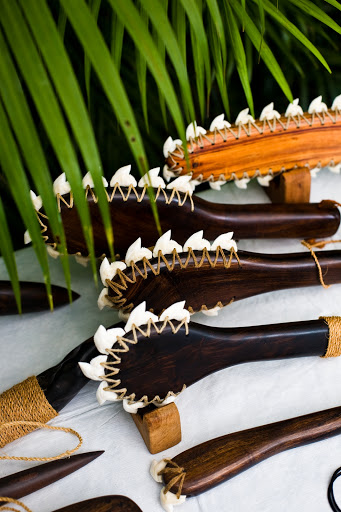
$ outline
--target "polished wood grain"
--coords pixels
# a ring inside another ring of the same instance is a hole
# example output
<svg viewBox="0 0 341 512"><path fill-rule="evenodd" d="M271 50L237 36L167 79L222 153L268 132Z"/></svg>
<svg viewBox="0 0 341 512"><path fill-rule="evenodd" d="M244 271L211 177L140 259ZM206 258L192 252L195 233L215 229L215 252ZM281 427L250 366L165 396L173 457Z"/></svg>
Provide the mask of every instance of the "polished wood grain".
<svg viewBox="0 0 341 512"><path fill-rule="evenodd" d="M47 399L54 409L58 412L68 404L85 385L89 381L80 369L78 362L90 362L90 360L99 354L93 340L93 335L70 352L61 362L38 375L37 379ZM110 327L124 327L124 322Z"/></svg>
<svg viewBox="0 0 341 512"><path fill-rule="evenodd" d="M189 386L206 376L230 366L248 362L308 356L321 356L326 352L328 340L328 327L323 320L311 321L226 329L210 327L193 323L189 323L189 332L187 336L183 325L175 335L168 324L160 335L153 326L148 338L137 332L138 344L129 345L129 352L120 352L121 363L117 366L119 370L120 388L127 388L127 396L136 393L136 400L145 395L151 399L158 395L163 399L170 390L176 393L181 391L184 385ZM133 333L126 333L125 338L133 340ZM113 361L113 357L109 355L108 362ZM179 322L173 321L174 326L178 326Z"/></svg>
<svg viewBox="0 0 341 512"><path fill-rule="evenodd" d="M46 291L45 283L27 282L20 282L20 291L22 307L22 312L25 313L37 312L47 310L50 308ZM0 281L0 315L18 314L18 311L12 286L10 281ZM51 285L54 308L69 304L68 290L62 287L53 285ZM75 301L79 298L79 294L73 291L72 292L72 300Z"/></svg>
<svg viewBox="0 0 341 512"><path fill-rule="evenodd" d="M182 245L194 232L203 229L205 237L212 240L224 232L233 231L236 239L261 238L311 238L328 237L335 233L340 223L340 212L332 201L324 201L318 204L303 203L294 205L276 204L229 205L212 203L193 195L194 211L191 210L191 204L188 198L181 207L178 199L175 195L171 203L167 204L164 195L160 194L157 204L162 231L172 230L172 237ZM144 247L154 246L159 235L156 228L148 195L145 194L142 201L138 202L134 193L130 194L125 202L117 189L113 195L113 189L108 188L107 192L112 199L109 206L115 241L115 251L123 259L129 246L140 236ZM69 254L80 253L85 256L88 254L76 207L69 208L61 201L61 213ZM103 225L98 206L92 195L87 194L93 230L96 256L109 254ZM47 230L44 234L47 238L47 243L54 243L51 231L47 224ZM66 202L70 202L70 195L65 195ZM184 200L184 194L180 193L180 197ZM42 217L41 220L45 223L46 219Z"/></svg>
<svg viewBox="0 0 341 512"><path fill-rule="evenodd" d="M175 403L172 403L160 408L150 405L145 408L138 410L136 414L130 414L143 439L150 453L155 454L170 448L181 442L181 425L179 412Z"/></svg>
<svg viewBox="0 0 341 512"><path fill-rule="evenodd" d="M124 496L114 495L105 496L94 498L64 507L53 512L142 512L140 508L136 504L136 503L129 498Z"/></svg>
<svg viewBox="0 0 341 512"><path fill-rule="evenodd" d="M0 479L0 496L4 496L17 499L32 493L61 479L76 471L89 463L104 453L104 451L97 451L85 453L75 455L71 457L50 462L12 474Z"/></svg>
<svg viewBox="0 0 341 512"><path fill-rule="evenodd" d="M197 495L233 477L266 459L276 454L289 449L325 439L341 433L341 406L331 409L234 433L211 440L194 447L176 456L172 460L182 467L186 473L182 494L189 496ZM179 486L175 485L171 490L175 493ZM167 483L169 478L164 477Z"/></svg>
<svg viewBox="0 0 341 512"><path fill-rule="evenodd" d="M242 251L238 251L240 265L234 256L230 268L224 268L222 256L219 256L217 265L213 269L206 260L200 268L196 268L192 258L186 268L182 268L177 259L173 270L169 271L163 260L160 266L160 274L155 276L152 270L147 265L147 278L141 277L137 270L129 267L123 272L127 276L126 284L119 289L108 288L108 295L112 302L113 307L129 310L146 300L147 308L158 314L175 302L186 300L185 308L195 312L200 311L203 305L210 309L216 306L219 301L224 305L252 296L273 291L286 289L321 285L316 265L310 253L270 254L261 254ZM341 251L316 251L325 281L327 285L341 282ZM111 282L119 285L123 284L118 273ZM188 253L181 253L180 258L183 266L188 256ZM143 262L136 262L136 267L144 274ZM149 260L149 264L157 269L157 258ZM165 258L170 266L173 260L173 255L167 255ZM202 251L193 251L200 262ZM215 259L215 253L210 252L211 261Z"/></svg>
<svg viewBox="0 0 341 512"><path fill-rule="evenodd" d="M205 179L209 179L212 175L214 180L219 180L223 174L226 180L233 180L233 173L239 179L244 178L244 173L248 174L250 178L258 175L257 170L263 175L268 174L270 168L273 173L280 173L283 169L287 171L308 165L313 168L320 163L322 167L328 165L332 159L337 164L341 159L341 115L335 124L327 115L323 126L317 115L310 126L303 120L299 129L293 119L285 131L278 122L273 133L268 125L262 135L255 128L251 128L251 136L247 135L241 128L238 140L228 131L226 143L221 137L217 136L215 145L203 137L199 145L194 144L194 151L189 154L189 169L187 166L183 151L175 153L166 160L168 166L182 174L192 173L193 179L197 179L200 175ZM282 116L281 121L286 125L287 119ZM263 123L257 122L258 127L262 129ZM232 126L234 132L238 131L238 127ZM208 137L212 137L213 133L207 133ZM311 119L310 115L306 113L307 119ZM335 121L335 112L331 114ZM191 144L187 143L190 151L191 151Z"/></svg>

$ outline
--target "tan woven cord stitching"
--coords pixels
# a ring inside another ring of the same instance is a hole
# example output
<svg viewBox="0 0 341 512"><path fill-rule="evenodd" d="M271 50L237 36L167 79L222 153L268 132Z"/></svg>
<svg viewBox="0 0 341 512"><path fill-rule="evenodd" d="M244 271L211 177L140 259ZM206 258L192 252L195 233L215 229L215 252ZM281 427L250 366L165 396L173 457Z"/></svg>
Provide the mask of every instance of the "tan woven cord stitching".
<svg viewBox="0 0 341 512"><path fill-rule="evenodd" d="M323 319L328 326L329 330L329 334L328 345L325 355L321 357L327 358L330 357L337 357L341 355L341 317L335 316L329 317L320 317L320 319Z"/></svg>
<svg viewBox="0 0 341 512"><path fill-rule="evenodd" d="M227 257L222 248L218 246L213 257L211 257L210 252L205 248L200 252L201 254L198 258L191 247L189 248L186 260L183 263L181 257L185 253L178 253L175 248L171 255L165 255L158 251L157 262L153 263L145 257L136 263L132 263L126 270L122 271L118 269L116 275L120 282L112 281L108 279L106 281L107 286L113 290L116 296L107 295L107 297L116 307L130 310L134 307L133 303L125 305L127 299L123 297L123 291L128 288L128 284L132 284L136 283L138 277L142 277L143 279L147 279L149 270L156 276L160 274L161 268L165 266L169 272L172 272L177 263L181 269L186 269L191 263L196 268L201 268L205 263L209 264L211 268L215 268L219 263L219 256L222 256L222 264L225 269L229 269L231 267L233 255L235 257L240 268L242 266L237 253L233 248L229 251L229 256ZM131 278L126 275L125 271L131 271L132 275ZM138 267L142 265L142 270ZM220 301L216 304L220 306Z"/></svg>
<svg viewBox="0 0 341 512"><path fill-rule="evenodd" d="M32 512L25 504L20 501L10 497L0 497L0 502L3 502L12 503L21 507L27 512ZM4 506L0 506L0 510L3 511L8 510L6 511L18 512L18 509L13 508L6 505L2 505Z"/></svg>
<svg viewBox="0 0 341 512"><path fill-rule="evenodd" d="M317 257L316 253L314 252L313 248L322 248L326 245L341 242L341 240L332 240L324 241L326 240L318 242L314 241L315 242L311 243L308 241L301 241L301 244L307 248L310 252L316 264L318 271L320 282L323 287L323 288L327 289L332 285L326 285L323 278L322 269ZM340 204L338 203L334 203L338 205Z"/></svg>
<svg viewBox="0 0 341 512"><path fill-rule="evenodd" d="M58 415L57 411L51 406L41 388L35 376L33 376L14 386L0 395L0 424L6 423L19 420L32 421L36 421L44 424ZM37 428L32 425L16 424L9 428L6 432L0 431L0 448L4 446L8 443L31 432Z"/></svg>
<svg viewBox="0 0 341 512"><path fill-rule="evenodd" d="M167 466L158 473L158 476L169 475L171 478L167 485L164 487L163 492L165 494L178 482L178 490L176 494L177 499L181 498L180 497L186 475L183 467L181 467L175 462L171 459L162 459L167 463L168 467Z"/></svg>
<svg viewBox="0 0 341 512"><path fill-rule="evenodd" d="M158 334L161 334L167 325L171 326L172 333L175 334L184 326L186 336L188 333L188 324L185 318L175 326L173 322L168 317L161 323L156 323L151 319L149 319L144 329L140 326L133 325L131 330L133 334L133 339L118 336L117 341L112 349L107 349L108 355L112 357L115 361L101 363L102 366L110 372L101 378L108 383L108 387L104 388L104 391L114 391L118 396L118 400L127 399L129 403L142 402L146 405L151 404L160 404L165 400L171 396L176 397L186 388L185 384L180 392L176 393L169 391L165 397L161 398L157 395L150 399L145 394L143 397L136 399L136 394L134 393L126 396L127 388L116 389L121 385L121 380L117 376L120 371L119 366L121 362L120 353L125 353L129 351L129 345L136 345L138 342L138 332L146 338L149 338L151 333L152 326ZM120 349L116 347L120 345Z"/></svg>

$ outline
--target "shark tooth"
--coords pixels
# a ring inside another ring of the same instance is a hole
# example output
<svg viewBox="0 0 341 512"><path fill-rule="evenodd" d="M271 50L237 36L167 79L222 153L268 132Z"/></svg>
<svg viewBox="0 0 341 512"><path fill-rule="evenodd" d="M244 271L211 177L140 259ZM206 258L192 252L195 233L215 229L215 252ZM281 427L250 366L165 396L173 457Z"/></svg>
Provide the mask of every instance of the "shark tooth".
<svg viewBox="0 0 341 512"><path fill-rule="evenodd" d="M101 354L107 354L107 349L111 349L116 342L118 337L124 336L125 332L122 328L117 328L107 329L102 325L100 325L97 330L94 336L94 342L96 347Z"/></svg>
<svg viewBox="0 0 341 512"><path fill-rule="evenodd" d="M150 473L152 477L156 482L161 483L163 482L163 479L161 475L159 475L159 472L163 470L167 465L167 461L163 459L160 461L153 460L150 467Z"/></svg>
<svg viewBox="0 0 341 512"><path fill-rule="evenodd" d="M184 175L186 176L181 176L177 178L168 184L166 188L169 189L175 189L179 191L180 192L186 193L187 192L192 195L195 185L192 184L191 175Z"/></svg>
<svg viewBox="0 0 341 512"><path fill-rule="evenodd" d="M203 310L201 311L204 315L209 316L218 316L218 314L221 308L218 306L215 307L207 310Z"/></svg>
<svg viewBox="0 0 341 512"><path fill-rule="evenodd" d="M101 292L98 298L97 303L99 309L101 310L105 307L112 307L112 303L111 302L108 298L108 288L104 288Z"/></svg>
<svg viewBox="0 0 341 512"><path fill-rule="evenodd" d="M105 375L104 368L101 364L107 362L107 356L101 355L91 359L90 363L80 362L78 364L84 375L89 379L97 381L101 381L103 376Z"/></svg>
<svg viewBox="0 0 341 512"><path fill-rule="evenodd" d="M260 117L260 121L267 120L269 121L274 119L278 119L281 117L279 112L275 110L274 109L274 102L271 102L271 103L264 107L261 113Z"/></svg>
<svg viewBox="0 0 341 512"><path fill-rule="evenodd" d="M224 113L215 117L212 122L210 126L209 131L213 132L215 129L219 130L223 130L225 128L230 128L231 126L231 124L226 120L224 120Z"/></svg>
<svg viewBox="0 0 341 512"><path fill-rule="evenodd" d="M136 179L130 174L131 170L131 165L127 165L120 168L115 172L110 181L110 187L114 187L116 184L120 186L128 187L131 185L136 188L137 183Z"/></svg>
<svg viewBox="0 0 341 512"><path fill-rule="evenodd" d="M234 180L234 184L237 188L242 189L247 189L247 186L250 181L250 179L246 178L241 178L243 179L238 179Z"/></svg>
<svg viewBox="0 0 341 512"><path fill-rule="evenodd" d="M260 177L257 177L257 182L263 187L269 187L270 180L271 181L272 181L274 177L272 175L268 174L268 175Z"/></svg>
<svg viewBox="0 0 341 512"><path fill-rule="evenodd" d="M137 327L142 325L147 324L150 319L157 323L158 317L154 314L146 310L146 302L144 301L136 307L131 312L128 320L124 329L126 333L131 330L133 325Z"/></svg>
<svg viewBox="0 0 341 512"><path fill-rule="evenodd" d="M160 167L158 167L150 170L140 179L137 186L142 188L147 185L147 186L151 185L154 188L165 188L165 183L162 177L158 176L160 171Z"/></svg>
<svg viewBox="0 0 341 512"><path fill-rule="evenodd" d="M57 250L52 247L48 245L46 246L47 252L52 258L57 259L60 255L60 254Z"/></svg>
<svg viewBox="0 0 341 512"><path fill-rule="evenodd" d="M194 250L202 250L205 248L210 251L210 245L209 241L203 238L203 230L200 230L189 237L187 241L185 243L183 247L183 251L187 253L190 247Z"/></svg>
<svg viewBox="0 0 341 512"><path fill-rule="evenodd" d="M123 402L123 407L125 411L131 414L136 414L139 408L147 407L145 406L147 405L143 402L141 402L129 403L128 399L124 399Z"/></svg>
<svg viewBox="0 0 341 512"><path fill-rule="evenodd" d="M235 123L237 126L240 125L244 125L249 123L250 122L254 122L254 120L251 114L249 114L249 108L245 108L244 110L240 111L240 112L237 117Z"/></svg>
<svg viewBox="0 0 341 512"><path fill-rule="evenodd" d="M25 245L30 243L32 241L28 230L26 230L24 234L24 243Z"/></svg>
<svg viewBox="0 0 341 512"><path fill-rule="evenodd" d="M90 188L94 188L94 183L91 175L89 171L83 178L82 181L83 188L85 188L85 189L89 186ZM108 183L106 179L102 176L102 179L104 187L108 187Z"/></svg>
<svg viewBox="0 0 341 512"><path fill-rule="evenodd" d="M329 166L329 170L334 173L336 174L340 174L341 170L341 161L340 163L333 166Z"/></svg>
<svg viewBox="0 0 341 512"><path fill-rule="evenodd" d="M310 114L317 113L321 113L329 111L327 105L323 102L322 101L322 95L320 95L311 102L308 109L308 113Z"/></svg>
<svg viewBox="0 0 341 512"><path fill-rule="evenodd" d="M107 258L105 257L102 262L100 268L100 276L103 284L106 288L108 286L106 282L107 279L112 280L113 278L116 274L118 269L122 270L122 271L126 269L127 265L123 262L121 261L117 261L110 263L109 262Z"/></svg>
<svg viewBox="0 0 341 512"><path fill-rule="evenodd" d="M163 321L168 317L169 320L174 320L181 321L185 319L188 323L190 320L190 315L189 311L184 308L185 302L186 301L181 301L173 304L166 309L165 310L161 315L159 319L161 321Z"/></svg>
<svg viewBox="0 0 341 512"><path fill-rule="evenodd" d="M65 173L63 173L57 177L53 183L53 191L55 195L60 194L58 195L62 195L69 194L71 191L71 187L69 183L70 182L67 182Z"/></svg>
<svg viewBox="0 0 341 512"><path fill-rule="evenodd" d="M209 185L211 189L220 191L221 190L221 186L222 186L227 183L226 182L225 180L219 180L215 181L211 182L210 180Z"/></svg>
<svg viewBox="0 0 341 512"><path fill-rule="evenodd" d="M96 394L97 402L98 400L99 405L103 405L106 401L118 401L119 399L117 394L112 390L106 390L104 389L108 387L108 383L106 381L102 381L100 385L98 387Z"/></svg>
<svg viewBox="0 0 341 512"><path fill-rule="evenodd" d="M171 178L175 177L176 175L168 166L166 163L163 168L163 176L167 183L169 182Z"/></svg>
<svg viewBox="0 0 341 512"><path fill-rule="evenodd" d="M182 146L182 142L181 139L175 139L174 141L170 135L166 140L163 147L163 153L165 158L167 158L168 157L170 153L174 152L176 150L177 146Z"/></svg>
<svg viewBox="0 0 341 512"><path fill-rule="evenodd" d="M161 506L162 506L165 511L166 512L173 512L173 507L176 506L180 505L184 503L186 499L186 495L180 495L177 499L177 495L169 491L166 493L164 493L164 488L162 488L160 495Z"/></svg>
<svg viewBox="0 0 341 512"><path fill-rule="evenodd" d="M337 110L341 111L341 94L337 96L336 96L331 107L331 110L335 111Z"/></svg>
<svg viewBox="0 0 341 512"><path fill-rule="evenodd" d="M189 124L186 130L186 140L189 140L190 138L194 139L198 137L201 134L206 134L206 130L202 127L197 125L196 121L193 121L193 122Z"/></svg>
<svg viewBox="0 0 341 512"><path fill-rule="evenodd" d="M303 116L303 110L301 106L299 104L299 99L297 98L298 99L294 99L292 103L289 104L287 108L285 113L285 117L292 117L300 115Z"/></svg>
<svg viewBox="0 0 341 512"><path fill-rule="evenodd" d="M40 196L39 195L37 196L31 189L30 192L30 196L35 210L38 211L39 211L42 206L42 200Z"/></svg>
<svg viewBox="0 0 341 512"><path fill-rule="evenodd" d="M144 247L141 247L141 238L139 237L134 243L130 245L128 249L125 257L125 261L127 265L132 265L130 264L135 263L138 261L142 260L143 258L150 259L153 257L153 253L148 249Z"/></svg>
<svg viewBox="0 0 341 512"><path fill-rule="evenodd" d="M221 235L217 237L214 241L211 246L211 250L213 251L220 247L225 250L231 250L232 248L236 251L237 251L237 247L236 242L232 239L233 235L233 232L229 232Z"/></svg>
<svg viewBox="0 0 341 512"><path fill-rule="evenodd" d="M178 253L182 252L182 247L175 241L171 239L171 230L169 230L161 236L157 241L154 248L153 253L153 257L157 257L160 250L162 252L161 253L165 255L173 253L174 248Z"/></svg>
<svg viewBox="0 0 341 512"><path fill-rule="evenodd" d="M310 169L310 173L313 178L316 178L318 173L320 172L321 168L322 167L317 166L314 168Z"/></svg>

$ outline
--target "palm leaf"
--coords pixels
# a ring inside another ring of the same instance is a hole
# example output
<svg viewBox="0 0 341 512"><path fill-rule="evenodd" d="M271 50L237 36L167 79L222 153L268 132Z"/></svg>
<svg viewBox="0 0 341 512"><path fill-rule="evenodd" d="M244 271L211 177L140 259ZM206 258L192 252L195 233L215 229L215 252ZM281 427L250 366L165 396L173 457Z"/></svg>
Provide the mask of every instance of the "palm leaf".
<svg viewBox="0 0 341 512"><path fill-rule="evenodd" d="M17 269L11 238L4 209L1 197L0 198L0 223L1 227L0 232L0 251L5 263L12 285L18 310L21 315L22 310L20 290L20 287Z"/></svg>
<svg viewBox="0 0 341 512"><path fill-rule="evenodd" d="M136 59L136 66L137 80L140 92L141 100L142 110L147 132L149 132L148 116L147 101L147 65L146 60L143 54L138 47L135 47ZM149 17L146 11L141 4L140 9L140 13L141 23L145 23L146 30L148 30L149 21Z"/></svg>
<svg viewBox="0 0 341 512"><path fill-rule="evenodd" d="M309 0L289 0L292 4L296 6L300 9L328 26L335 31L340 34L341 32L341 27L328 15L321 9Z"/></svg>
<svg viewBox="0 0 341 512"><path fill-rule="evenodd" d="M89 60L86 54L85 53L84 60L84 64L85 84L87 97L88 109L90 113L90 87L91 69L91 65ZM98 17L101 4L101 0L91 0L90 3L90 8L94 18L97 22Z"/></svg>

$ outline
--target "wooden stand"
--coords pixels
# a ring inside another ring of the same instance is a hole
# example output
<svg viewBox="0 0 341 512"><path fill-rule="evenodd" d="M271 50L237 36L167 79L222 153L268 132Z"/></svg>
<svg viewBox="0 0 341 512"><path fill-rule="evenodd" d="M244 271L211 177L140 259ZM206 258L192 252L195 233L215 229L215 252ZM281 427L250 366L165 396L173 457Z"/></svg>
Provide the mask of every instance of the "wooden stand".
<svg viewBox="0 0 341 512"><path fill-rule="evenodd" d="M158 453L178 444L181 440L181 425L179 412L175 404L173 403L157 409L155 406L148 406L147 408L140 410L135 414L131 415L150 453L154 454Z"/></svg>
<svg viewBox="0 0 341 512"><path fill-rule="evenodd" d="M269 183L269 187L265 188L265 190L273 203L295 203L310 202L310 196L311 176L309 168L298 168L291 171L285 172L276 177Z"/></svg>

